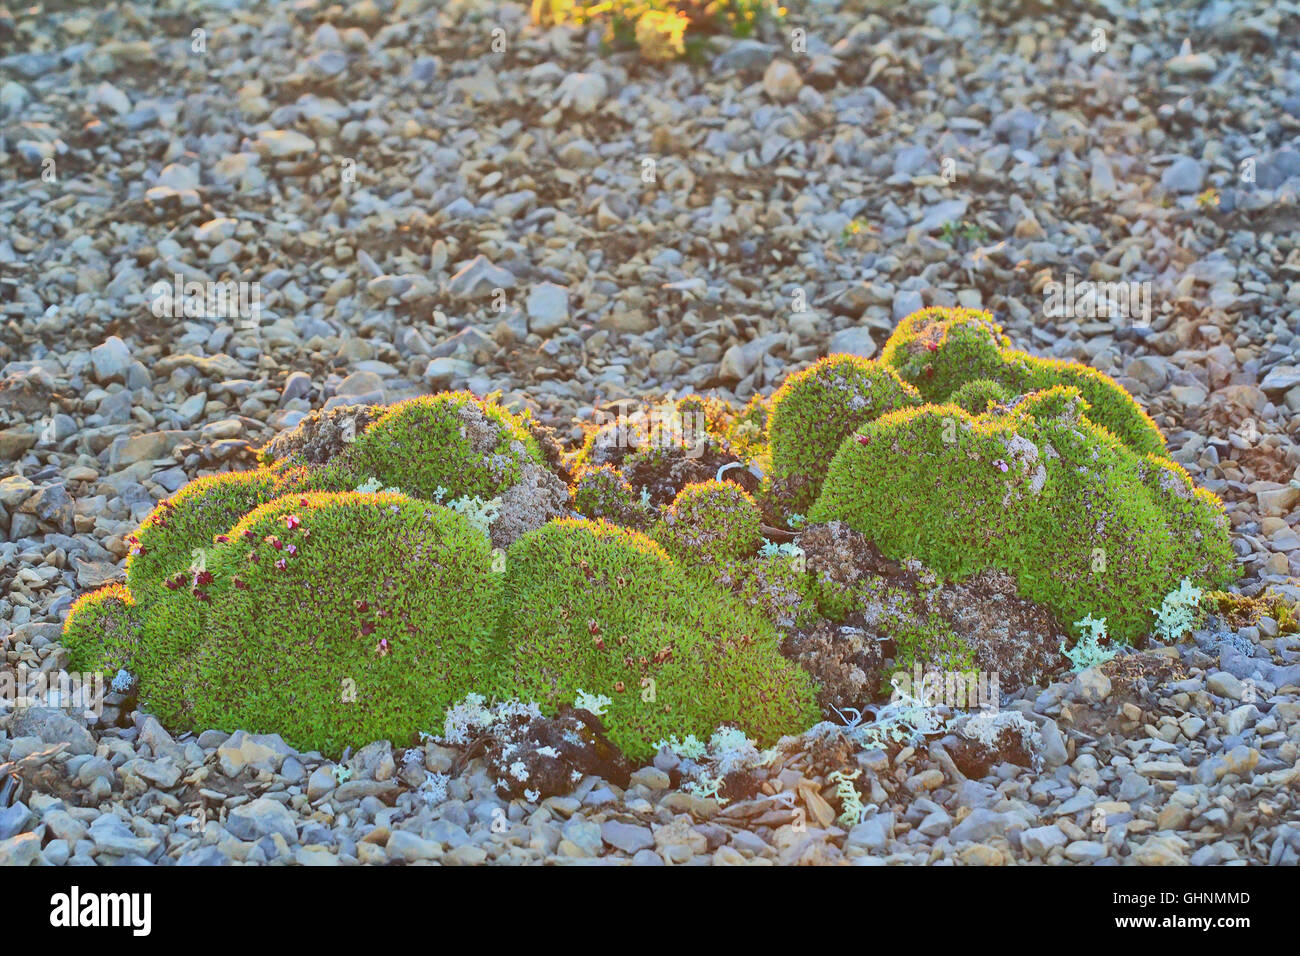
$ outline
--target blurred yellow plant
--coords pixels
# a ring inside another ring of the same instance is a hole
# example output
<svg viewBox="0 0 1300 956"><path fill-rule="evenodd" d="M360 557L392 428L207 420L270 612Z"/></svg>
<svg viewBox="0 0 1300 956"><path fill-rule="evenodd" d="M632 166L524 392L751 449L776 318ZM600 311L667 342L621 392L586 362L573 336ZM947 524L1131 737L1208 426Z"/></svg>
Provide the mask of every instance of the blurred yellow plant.
<svg viewBox="0 0 1300 956"><path fill-rule="evenodd" d="M690 21L681 11L653 11L648 11L637 21L635 33L636 41L642 56L651 61L666 61L678 58L685 54L684 35Z"/></svg>

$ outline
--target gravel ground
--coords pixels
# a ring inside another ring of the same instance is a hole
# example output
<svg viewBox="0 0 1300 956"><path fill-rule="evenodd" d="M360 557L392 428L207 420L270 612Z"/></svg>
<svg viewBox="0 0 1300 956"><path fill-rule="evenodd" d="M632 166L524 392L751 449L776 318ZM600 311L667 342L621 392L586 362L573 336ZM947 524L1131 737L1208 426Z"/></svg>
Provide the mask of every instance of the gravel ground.
<svg viewBox="0 0 1300 956"><path fill-rule="evenodd" d="M251 464L253 450L313 409L465 387L527 409L574 440L609 401L707 392L744 402L831 350L873 355L900 317L926 304L989 308L1021 347L1110 372L1144 404L1195 481L1225 499L1244 573L1238 589L1300 599L1300 206L1300 7L1293 3L1119 4L817 2L792 11L807 52L793 53L786 36L728 43L710 64L657 66L598 51L594 35L531 28L521 4L369 0L343 5L165 1L98 8L58 2L19 19L0 11L0 404L0 638L8 671L61 669L60 621L79 592L120 577L126 537L158 501L198 475ZM343 769L270 738L212 732L176 739L121 697L90 728L50 708L0 716L0 761L18 761L26 784L17 803L0 802L0 863L420 862L847 863L1295 863L1300 860L1300 642L1267 617L1243 629L1216 620L1187 643L1134 654L1003 702L1030 721L1028 768L1005 762L969 777L954 762L961 734L934 733L912 747L862 752L829 727L789 740L756 780L756 797L722 803L681 789L676 757L666 751L622 787L588 775L570 796L503 802L483 762L431 741L415 753L368 746ZM1045 315L1044 285L1069 275L1150 284L1150 323ZM260 282L260 322L157 316L153 285L184 280ZM834 770L857 767L862 820L841 825Z"/></svg>

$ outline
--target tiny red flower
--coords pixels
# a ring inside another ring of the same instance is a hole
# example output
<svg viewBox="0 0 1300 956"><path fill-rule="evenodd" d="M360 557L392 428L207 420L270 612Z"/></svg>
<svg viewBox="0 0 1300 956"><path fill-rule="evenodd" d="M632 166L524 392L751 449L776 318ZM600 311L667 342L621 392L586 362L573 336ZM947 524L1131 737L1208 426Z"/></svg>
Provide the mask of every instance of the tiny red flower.
<svg viewBox="0 0 1300 956"><path fill-rule="evenodd" d="M214 539L216 543L228 543L230 539L228 535L221 534L223 535L217 535Z"/></svg>
<svg viewBox="0 0 1300 956"><path fill-rule="evenodd" d="M290 514L283 516L287 528L292 529L297 527L301 524L299 517L295 514Z"/></svg>

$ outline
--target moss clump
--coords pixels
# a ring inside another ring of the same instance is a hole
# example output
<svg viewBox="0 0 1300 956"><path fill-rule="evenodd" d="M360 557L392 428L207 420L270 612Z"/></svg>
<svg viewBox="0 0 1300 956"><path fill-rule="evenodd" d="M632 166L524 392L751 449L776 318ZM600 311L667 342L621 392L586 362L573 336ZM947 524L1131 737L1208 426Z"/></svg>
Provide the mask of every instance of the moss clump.
<svg viewBox="0 0 1300 956"><path fill-rule="evenodd" d="M1075 389L1057 387L1025 397L1012 406L973 416L953 404L898 411L865 425L841 445L809 519L820 522L839 519L868 536L888 558L917 558L946 578L959 579L986 568L1004 568L1016 579L1020 596L1050 606L1064 622L1078 621L1090 613L1107 619L1112 636L1131 643L1147 633L1152 610L1184 577L1209 588L1231 579L1237 571L1221 504L1209 494L1193 489L1187 474L1172 461L1138 453L1085 417L1088 405Z"/></svg>
<svg viewBox="0 0 1300 956"><path fill-rule="evenodd" d="M512 655L502 682L502 693L538 701L548 713L573 702L579 691L607 696L612 702L602 718L613 741L631 757L650 756L655 742L672 734L706 737L722 723L734 723L764 743L813 724L818 717L809 677L779 654L776 631L759 614L676 566L664 551L647 537L604 523L562 519L521 537L509 550L505 592L509 611L503 618L504 643Z"/></svg>
<svg viewBox="0 0 1300 956"><path fill-rule="evenodd" d="M186 725L278 733L296 747L334 752L382 738L404 742L439 724L447 706L488 682L495 669L501 574L493 571L489 541L459 515L443 507L397 495L311 493L278 498L246 514L212 552L203 583L181 588L160 604L140 671L141 695L152 709Z"/></svg>
<svg viewBox="0 0 1300 956"><path fill-rule="evenodd" d="M140 613L129 590L121 584L111 584L83 595L70 607L63 630L62 643L69 652L70 667L83 671L102 671L113 675L120 669L130 670L130 664L136 653L141 633Z"/></svg>
<svg viewBox="0 0 1300 956"><path fill-rule="evenodd" d="M631 528L643 528L649 525L653 517L653 509L642 501L617 471L608 465L580 469L571 490L571 500L574 510L585 517L593 519L605 519Z"/></svg>
<svg viewBox="0 0 1300 956"><path fill-rule="evenodd" d="M685 562L722 563L753 554L761 542L761 514L753 499L742 489L731 483L714 480L687 485L666 510L653 530L652 535L673 557Z"/></svg>
<svg viewBox="0 0 1300 956"><path fill-rule="evenodd" d="M775 498L783 498L787 512L803 513L818 496L829 462L845 437L860 425L900 408L919 406L922 400L916 389L902 380L894 370L879 363L851 355L832 355L787 379L773 397L771 405L770 444Z"/></svg>
<svg viewBox="0 0 1300 956"><path fill-rule="evenodd" d="M957 388L948 400L973 415L983 414L991 404L1005 404L1015 397L1009 389L999 383L986 379L974 379Z"/></svg>
<svg viewBox="0 0 1300 956"><path fill-rule="evenodd" d="M195 479L171 497L159 503L128 542L130 553L127 563L127 584L136 601L145 605L162 596L163 581L170 576L191 567L201 567L216 538L256 507L279 496L296 473L277 474L264 470L226 473Z"/></svg>
<svg viewBox="0 0 1300 956"><path fill-rule="evenodd" d="M901 321L882 351L881 362L897 370L901 377L915 386L927 403L954 401L957 390L978 378L998 383L1017 395L1058 386L1076 388L1088 402L1087 419L1106 428L1139 453L1166 455L1166 445L1156 425L1131 396L1111 378L1085 365L1038 357L1013 349L999 326L986 311L936 307L916 312Z"/></svg>
<svg viewBox="0 0 1300 956"><path fill-rule="evenodd" d="M520 480L527 465L544 466L545 458L536 440L522 421L497 405L482 401L465 391L420 397L394 404L358 436L350 449L351 464L357 472L417 497L432 501L440 488L448 499L466 497L492 500Z"/></svg>

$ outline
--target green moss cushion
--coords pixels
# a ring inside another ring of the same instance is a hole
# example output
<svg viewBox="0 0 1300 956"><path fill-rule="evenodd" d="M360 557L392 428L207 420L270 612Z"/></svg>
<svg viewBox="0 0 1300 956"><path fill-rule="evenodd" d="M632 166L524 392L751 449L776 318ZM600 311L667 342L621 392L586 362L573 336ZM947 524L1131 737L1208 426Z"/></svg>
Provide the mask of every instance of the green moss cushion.
<svg viewBox="0 0 1300 956"><path fill-rule="evenodd" d="M315 494L285 496L257 508L233 526L211 555L204 575L191 577L154 608L145 625L146 645L136 662L150 708L177 724L278 733L297 747L335 752L382 738L405 741L440 724L446 707L488 681L495 668L501 574L493 570L489 541L462 517L446 508L397 495Z"/></svg>
<svg viewBox="0 0 1300 956"><path fill-rule="evenodd" d="M652 755L655 743L671 734L706 736L723 723L736 723L757 739L770 743L783 734L801 731L818 719L809 677L779 654L777 633L763 617L723 591L685 573L649 537L602 522L563 519L523 536L509 550L503 637L511 656L503 677L501 693L539 702L548 713L573 702L580 691L612 700L604 719L610 738L631 757Z"/></svg>
<svg viewBox="0 0 1300 956"><path fill-rule="evenodd" d="M350 460L357 471L413 496L433 500L439 488L445 489L447 500L465 496L487 499L497 496L521 478L525 464L545 465L544 457L536 441L523 422L498 405L481 401L469 393L457 392L414 398L394 405L361 433L351 448Z"/></svg>
<svg viewBox="0 0 1300 956"><path fill-rule="evenodd" d="M104 672L110 680L120 668L129 670L137 651L141 635L141 622L139 609L129 590L120 584L112 584L84 594L72 605L65 621L61 642L69 652L69 666L75 670Z"/></svg>
<svg viewBox="0 0 1300 956"><path fill-rule="evenodd" d="M1187 576L1196 584L1214 587L1236 575L1223 508L1210 494L1194 491L1186 473L1171 461L1139 453L1087 418L1088 405L1075 389L1056 387L1024 398L1011 409L974 416L952 404L900 411L867 424L843 442L830 467L823 492L809 515L813 521L843 520L866 535L890 558L916 557L946 577L960 578L985 568L1004 568L1016 578L1021 596L1050 606L1067 624L1090 614L1107 619L1112 637L1132 642L1148 632L1153 608Z"/></svg>
<svg viewBox="0 0 1300 956"><path fill-rule="evenodd" d="M914 387L902 380L892 368L857 356L832 355L787 379L773 397L769 431L773 479L783 487L777 497L785 496L787 511L801 513L816 499L828 465L844 437L860 425L896 409L919 406L922 398Z"/></svg>
<svg viewBox="0 0 1300 956"><path fill-rule="evenodd" d="M986 379L972 379L956 389L947 400L974 415L981 414L987 410L990 403L1005 404L1016 396L1010 389L996 382Z"/></svg>
<svg viewBox="0 0 1300 956"><path fill-rule="evenodd" d="M754 553L761 543L761 516L758 506L746 492L735 484L713 480L688 485L682 489L655 526L651 534L676 560L688 565L696 563L724 563Z"/></svg>
<svg viewBox="0 0 1300 956"><path fill-rule="evenodd" d="M1088 402L1088 419L1108 429L1136 452L1166 455L1165 441L1154 423L1131 396L1111 378L1087 366L1034 356L1014 349L988 313L970 309L934 307L918 311L902 320L882 350L881 362L895 369L904 380L915 385L927 403L948 402L961 387L975 380L995 381L1015 395L1059 385L1075 387Z"/></svg>
<svg viewBox="0 0 1300 956"><path fill-rule="evenodd" d="M127 565L127 584L138 603L146 604L160 596L164 579L170 575L202 563L216 536L227 530L250 511L280 494L285 483L282 477L264 470L249 472L225 473L192 480L170 498L159 503L128 542L131 547Z"/></svg>

